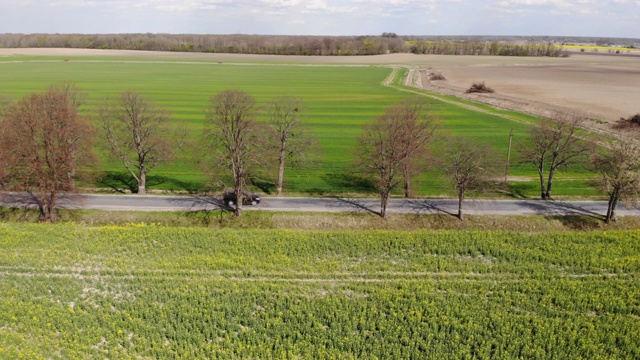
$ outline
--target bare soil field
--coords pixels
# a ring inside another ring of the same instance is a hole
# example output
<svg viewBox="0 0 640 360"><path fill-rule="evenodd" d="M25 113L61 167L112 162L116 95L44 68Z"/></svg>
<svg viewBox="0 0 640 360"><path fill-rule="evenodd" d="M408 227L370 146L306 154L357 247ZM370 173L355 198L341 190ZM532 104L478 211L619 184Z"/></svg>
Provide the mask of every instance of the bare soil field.
<svg viewBox="0 0 640 360"><path fill-rule="evenodd" d="M585 117L611 123L622 117L627 117L640 112L640 57L629 56L589 55L575 54L568 58L549 59L545 58L524 59L520 58L509 58L498 61L485 57L471 57L468 64L435 65L423 71L422 86L427 89L505 108L541 116L552 116L554 112L573 112ZM473 83L483 81L496 91L492 94L463 94ZM428 81L428 72L440 72L446 77L446 81Z"/></svg>
<svg viewBox="0 0 640 360"><path fill-rule="evenodd" d="M41 56L100 57L196 61L244 62L355 65L405 66L420 70L423 76L422 81L415 82L426 89L500 107L541 116L550 116L557 111L570 111L592 119L613 122L622 117L627 117L640 112L640 56L619 55L600 55L576 53L567 58L501 57L493 56L456 56L400 54L338 57L324 56L290 56L162 52L118 50L73 49L38 49L0 49L0 56L23 55ZM472 83L483 81L496 91L492 94L463 94ZM446 81L428 81L428 72L443 72Z"/></svg>

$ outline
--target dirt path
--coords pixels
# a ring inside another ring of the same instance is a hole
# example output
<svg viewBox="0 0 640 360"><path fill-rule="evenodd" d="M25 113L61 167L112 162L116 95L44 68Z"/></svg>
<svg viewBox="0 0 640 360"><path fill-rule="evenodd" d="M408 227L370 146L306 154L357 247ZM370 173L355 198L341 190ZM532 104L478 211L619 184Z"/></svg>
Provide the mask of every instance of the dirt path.
<svg viewBox="0 0 640 360"><path fill-rule="evenodd" d="M392 88L396 90L423 96L450 104L462 107L474 111L501 117L516 122L529 124L529 122L512 116L495 112L472 105L461 101L451 100L423 91L424 89L423 82L424 74L422 74L424 69L411 67L407 67L408 73L407 77L403 81L404 86L415 88L416 90L395 86L394 81L402 67L394 66L391 74L387 77L382 85Z"/></svg>

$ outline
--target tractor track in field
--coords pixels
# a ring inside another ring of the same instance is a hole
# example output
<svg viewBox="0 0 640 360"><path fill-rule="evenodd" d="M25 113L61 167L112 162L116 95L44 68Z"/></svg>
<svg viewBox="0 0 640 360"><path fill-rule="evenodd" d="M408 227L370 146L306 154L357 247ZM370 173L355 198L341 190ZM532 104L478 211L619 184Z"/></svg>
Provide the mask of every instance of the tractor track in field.
<svg viewBox="0 0 640 360"><path fill-rule="evenodd" d="M415 73L421 71L413 67L404 67L394 66L392 72L382 83L382 85L393 89L426 97L470 110L504 118L511 121L527 124L531 124L530 122L507 115L494 112L469 104L447 99L433 94L425 93L421 75ZM417 90L412 90L401 87L395 86L394 83L400 69L404 68L408 70L408 74L403 82L403 86L415 88Z"/></svg>
<svg viewBox="0 0 640 360"><path fill-rule="evenodd" d="M507 272L500 273L486 272L488 273L449 271L418 271L414 272L392 271L357 271L319 272L287 271L219 270L171 270L153 269L133 270L129 271L90 267L85 270L80 267L65 267L43 268L2 266L0 273L0 278L50 278L88 280L144 280L189 282L194 281L262 282L287 283L327 283L331 284L350 283L386 283L409 282L433 282L457 280L466 282L479 281L506 282L518 282L522 280L519 275ZM558 273L557 278L614 277L622 279L628 278L632 280L633 276L626 274L592 274Z"/></svg>
<svg viewBox="0 0 640 360"><path fill-rule="evenodd" d="M191 270L183 271L153 269L133 271L117 271L106 268L99 270L82 270L74 268L67 268L63 270L57 267L53 269L44 269L4 266L0 272L0 278L59 278L85 280L134 280L138 279L164 281L216 281L251 282L306 283L386 283L424 281L436 282L444 279L449 280L456 278L462 281L517 281L518 279L511 274L480 273L472 272L429 272L425 271L411 272L392 271L348 272L322 272L280 271L274 272L245 270L195 271Z"/></svg>

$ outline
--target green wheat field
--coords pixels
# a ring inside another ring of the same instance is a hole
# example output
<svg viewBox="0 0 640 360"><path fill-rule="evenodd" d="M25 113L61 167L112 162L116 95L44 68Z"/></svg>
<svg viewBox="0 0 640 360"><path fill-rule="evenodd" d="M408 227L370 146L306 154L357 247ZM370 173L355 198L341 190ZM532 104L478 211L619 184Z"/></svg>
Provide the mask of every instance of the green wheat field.
<svg viewBox="0 0 640 360"><path fill-rule="evenodd" d="M384 80L393 72L390 67L370 65L327 65L281 64L261 62L242 63L203 61L179 61L124 58L62 58L38 56L9 56L0 58L0 92L16 100L29 93L43 90L51 84L64 81L73 82L89 96L83 110L91 115L99 101L127 90L136 90L157 103L169 109L176 124L184 124L190 131L191 144L171 163L165 164L150 172L148 188L161 190L196 191L205 189L212 179L206 176L197 158L202 156L197 147L205 119L204 111L210 97L225 89L241 89L254 96L260 106L277 96L295 96L307 103L304 117L310 131L318 140L318 148L307 161L287 170L285 192L314 194L373 193L366 185L353 180L353 158L357 150L357 139L363 125L384 113L385 108L399 101L416 95L383 85ZM515 114L525 121L519 122L431 99L431 112L439 118L439 128L444 133L465 136L497 148L495 168L505 169L510 130L514 133L514 152L510 172L518 181L511 182L503 192L515 196L534 196L538 193L535 169L517 163L517 147L526 143L527 122L536 120ZM558 172L555 194L589 196L598 193L588 183L595 176L579 168ZM102 160L95 172L99 175L93 184L83 184L87 187L119 187L117 181L127 177L125 169L98 148ZM436 168L431 168L413 182L418 196L452 195L452 190ZM267 171L256 175L257 191L270 192L273 176ZM404 71L400 71L394 83L399 83Z"/></svg>

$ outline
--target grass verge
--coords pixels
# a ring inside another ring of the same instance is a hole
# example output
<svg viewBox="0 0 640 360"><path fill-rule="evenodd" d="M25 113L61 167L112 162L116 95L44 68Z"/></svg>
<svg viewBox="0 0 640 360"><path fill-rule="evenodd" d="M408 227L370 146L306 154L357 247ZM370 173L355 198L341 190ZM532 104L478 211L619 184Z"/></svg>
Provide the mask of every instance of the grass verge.
<svg viewBox="0 0 640 360"><path fill-rule="evenodd" d="M468 215L465 221L461 221L453 216L442 214L391 214L387 220L373 214L248 211L239 219L227 211L169 212L139 212L117 211L75 210L63 210L59 212L61 221L92 226L143 224L150 224L177 227L191 227L245 229L280 229L321 231L344 230L387 230L391 231L402 230L495 230L517 232L542 232L612 230L631 230L640 229L640 217L632 216L619 217L618 221L607 225L599 218L591 216L543 216L539 215L523 216L485 215L480 216ZM0 220L11 222L38 222L38 213L33 210L0 208Z"/></svg>

